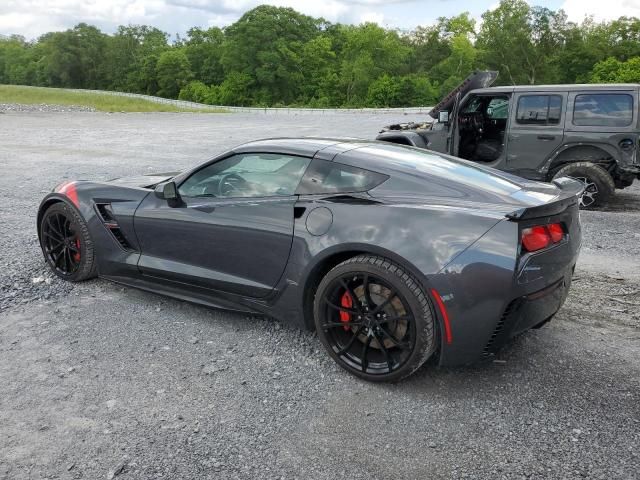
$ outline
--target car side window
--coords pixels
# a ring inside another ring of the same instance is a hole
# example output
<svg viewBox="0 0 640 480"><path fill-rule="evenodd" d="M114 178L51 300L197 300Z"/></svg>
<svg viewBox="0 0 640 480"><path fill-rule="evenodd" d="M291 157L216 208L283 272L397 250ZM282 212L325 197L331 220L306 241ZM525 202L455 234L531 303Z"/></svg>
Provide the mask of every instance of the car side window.
<svg viewBox="0 0 640 480"><path fill-rule="evenodd" d="M562 104L562 97L558 95L527 95L519 97L516 114L516 122L520 124L535 125L555 125L560 124Z"/></svg>
<svg viewBox="0 0 640 480"><path fill-rule="evenodd" d="M625 127L631 124L633 120L633 96L626 94L580 94L575 97L573 117L573 124L579 126Z"/></svg>
<svg viewBox="0 0 640 480"><path fill-rule="evenodd" d="M267 153L248 153L234 155L204 167L194 173L183 182L178 189L181 196L186 197L212 197L237 198L279 196L289 196L294 194L311 160L309 158L287 155Z"/></svg>
<svg viewBox="0 0 640 480"><path fill-rule="evenodd" d="M372 171L330 161L320 160L314 160L311 166L307 171L302 180L298 189L297 193L302 194L318 194L351 193L368 191L386 181L389 176Z"/></svg>

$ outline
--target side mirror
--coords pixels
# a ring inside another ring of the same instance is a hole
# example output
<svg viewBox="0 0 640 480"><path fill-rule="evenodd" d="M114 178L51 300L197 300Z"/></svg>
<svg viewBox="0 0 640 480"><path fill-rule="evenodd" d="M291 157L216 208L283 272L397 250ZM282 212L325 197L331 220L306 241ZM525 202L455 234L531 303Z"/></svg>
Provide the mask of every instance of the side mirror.
<svg viewBox="0 0 640 480"><path fill-rule="evenodd" d="M445 123L445 124L449 122L449 112L447 111L441 111L439 112L438 121L440 123Z"/></svg>
<svg viewBox="0 0 640 480"><path fill-rule="evenodd" d="M172 180L167 182L161 183L155 187L154 192L157 197L168 201L177 200L179 197L176 185Z"/></svg>

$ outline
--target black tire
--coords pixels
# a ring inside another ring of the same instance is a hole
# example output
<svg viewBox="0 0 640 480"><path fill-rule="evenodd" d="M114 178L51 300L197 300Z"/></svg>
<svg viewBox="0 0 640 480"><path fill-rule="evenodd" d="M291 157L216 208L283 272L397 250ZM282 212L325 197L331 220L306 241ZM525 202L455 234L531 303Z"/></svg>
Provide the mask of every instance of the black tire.
<svg viewBox="0 0 640 480"><path fill-rule="evenodd" d="M615 184L613 179L609 173L603 168L598 165L588 162L575 162L562 167L554 174L553 178L566 177L572 177L583 181L586 185L585 192L580 200L580 209L590 209L599 207L605 204L615 192Z"/></svg>
<svg viewBox="0 0 640 480"><path fill-rule="evenodd" d="M365 380L377 382L391 382L400 380L412 374L430 358L437 346L435 320L431 302L417 281L400 266L385 258L371 255L359 255L343 262L328 272L318 286L314 301L314 322L321 342L331 357L345 370ZM347 310L342 302L336 306L335 300L346 296L355 300ZM353 344L345 352L346 344ZM359 359L357 353L359 348L362 352ZM377 357L379 362L371 361Z"/></svg>
<svg viewBox="0 0 640 480"><path fill-rule="evenodd" d="M43 214L40 225L40 243L45 259L52 270L56 275L65 280L75 282L86 280L94 277L98 274L93 243L85 221L74 208L63 202L59 202L50 206Z"/></svg>

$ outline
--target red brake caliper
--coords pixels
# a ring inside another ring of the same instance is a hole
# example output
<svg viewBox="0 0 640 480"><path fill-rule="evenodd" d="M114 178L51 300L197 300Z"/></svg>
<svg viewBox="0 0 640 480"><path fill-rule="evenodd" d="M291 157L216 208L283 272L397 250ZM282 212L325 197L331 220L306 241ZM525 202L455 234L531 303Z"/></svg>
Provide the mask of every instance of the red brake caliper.
<svg viewBox="0 0 640 480"><path fill-rule="evenodd" d="M352 308L353 304L352 299L349 293L345 291L341 298L340 305L346 308ZM346 323L350 322L350 314L345 311L340 311L340 321ZM350 328L347 324L342 328L347 332Z"/></svg>
<svg viewBox="0 0 640 480"><path fill-rule="evenodd" d="M79 238L76 238L75 240L75 244L78 250L78 252L74 253L73 256L74 261L79 262L81 257L80 250L80 242Z"/></svg>

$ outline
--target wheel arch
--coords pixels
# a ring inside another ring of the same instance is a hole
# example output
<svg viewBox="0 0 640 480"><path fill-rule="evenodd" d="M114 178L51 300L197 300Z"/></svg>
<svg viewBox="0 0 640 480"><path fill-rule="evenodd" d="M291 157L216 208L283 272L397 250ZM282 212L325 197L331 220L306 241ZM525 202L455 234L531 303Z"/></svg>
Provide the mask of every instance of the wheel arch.
<svg viewBox="0 0 640 480"><path fill-rule="evenodd" d="M316 257L316 261L308 268L304 283L302 305L304 326L311 331L315 330L313 315L313 301L318 285L327 272L347 259L360 255L374 255L386 258L395 263L411 274L421 287L431 303L432 313L437 320L436 325L438 336L440 331L440 319L434 309L433 301L430 291L430 284L426 276L414 265L403 257L387 249L373 245L372 244L346 244L328 248Z"/></svg>
<svg viewBox="0 0 640 480"><path fill-rule="evenodd" d="M558 170L568 164L578 162L587 162L596 164L602 167L609 172L611 167L617 163L617 151L612 146L605 144L570 144L564 146L553 154L546 166L547 172L547 180L550 181Z"/></svg>
<svg viewBox="0 0 640 480"><path fill-rule="evenodd" d="M66 196L54 193L46 196L40 204L38 209L37 216L37 232L38 238L40 241L41 233L41 224L44 213L53 205L57 203L65 203L71 208L78 210L73 204Z"/></svg>

